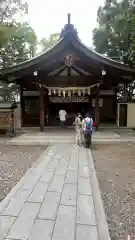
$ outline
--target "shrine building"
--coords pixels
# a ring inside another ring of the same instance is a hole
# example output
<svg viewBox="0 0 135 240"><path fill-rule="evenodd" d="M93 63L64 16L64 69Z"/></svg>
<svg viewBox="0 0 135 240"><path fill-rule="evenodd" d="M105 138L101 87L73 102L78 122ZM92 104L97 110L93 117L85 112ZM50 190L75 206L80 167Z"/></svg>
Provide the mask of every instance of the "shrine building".
<svg viewBox="0 0 135 240"><path fill-rule="evenodd" d="M21 123L23 127L30 126L39 126L42 132L45 126L59 125L58 113L61 108L65 109L67 112L67 125L72 125L76 113L80 111L83 115L89 111L95 122L98 130L100 124L116 124L117 126L130 127L134 127L135 123L135 104L132 102L127 94L127 89L135 78L135 69L121 63L108 58L92 50L84 45L79 38L77 31L70 21L70 14L68 14L68 21L62 30L60 35L60 39L57 44L40 55L32 59L17 65L4 69L0 70L0 79L9 83L15 82L20 88ZM122 101L118 102L118 92L120 86L123 86L124 93Z"/></svg>

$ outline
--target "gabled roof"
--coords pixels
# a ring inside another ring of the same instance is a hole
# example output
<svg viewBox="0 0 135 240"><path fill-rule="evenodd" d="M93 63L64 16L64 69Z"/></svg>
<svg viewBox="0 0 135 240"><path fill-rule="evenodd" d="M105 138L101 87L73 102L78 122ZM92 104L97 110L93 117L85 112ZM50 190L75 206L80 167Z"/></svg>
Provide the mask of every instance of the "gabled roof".
<svg viewBox="0 0 135 240"><path fill-rule="evenodd" d="M0 72L0 76L15 76L17 77L21 72L21 75L26 74L26 70L28 73L32 73L41 69L42 68L45 70L52 69L53 71L53 66L59 62L63 60L63 63L66 55L74 53L79 56L81 60L84 64L82 64L82 69L87 62L87 67L88 71L90 71L90 67L96 68L96 72L101 73L103 69L107 70L109 73L109 71L115 75L115 73L121 76L135 76L135 68L128 65L125 65L114 60L108 58L90 49L82 43L78 36L77 31L74 27L70 22L70 15L68 15L68 22L62 30L60 39L57 43L56 45L44 52L40 55L34 58L17 65L9 67L10 68L1 69ZM83 70L86 71L86 68Z"/></svg>

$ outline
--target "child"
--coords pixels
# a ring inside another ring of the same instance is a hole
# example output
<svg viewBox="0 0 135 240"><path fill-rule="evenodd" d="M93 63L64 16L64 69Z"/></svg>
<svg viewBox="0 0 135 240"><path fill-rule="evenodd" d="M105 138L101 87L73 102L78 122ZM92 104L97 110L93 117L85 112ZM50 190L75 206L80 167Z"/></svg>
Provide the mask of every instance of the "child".
<svg viewBox="0 0 135 240"><path fill-rule="evenodd" d="M81 146L82 142L82 134L81 129L82 131L82 127L81 114L80 116L79 112L75 118L75 120L73 124L75 125L76 139L76 145L77 145Z"/></svg>

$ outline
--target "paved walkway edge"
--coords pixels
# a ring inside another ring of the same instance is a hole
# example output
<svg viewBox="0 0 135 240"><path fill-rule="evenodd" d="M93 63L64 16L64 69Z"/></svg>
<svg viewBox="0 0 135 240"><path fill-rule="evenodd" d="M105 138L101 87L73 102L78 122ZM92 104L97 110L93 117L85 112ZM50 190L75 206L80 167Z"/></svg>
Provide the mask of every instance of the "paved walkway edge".
<svg viewBox="0 0 135 240"><path fill-rule="evenodd" d="M109 233L108 226L105 213L104 210L103 203L101 198L101 194L98 181L97 178L95 169L93 161L93 158L91 154L91 151L88 151L89 155L89 166L91 179L93 195L95 207L97 221L97 225L99 240L111 240L110 237Z"/></svg>

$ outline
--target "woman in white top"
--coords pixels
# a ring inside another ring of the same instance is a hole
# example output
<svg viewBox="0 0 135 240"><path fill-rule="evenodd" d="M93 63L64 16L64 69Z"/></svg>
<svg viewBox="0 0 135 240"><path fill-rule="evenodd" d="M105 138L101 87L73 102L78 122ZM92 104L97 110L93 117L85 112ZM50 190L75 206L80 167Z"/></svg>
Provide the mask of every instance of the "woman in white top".
<svg viewBox="0 0 135 240"><path fill-rule="evenodd" d="M75 125L76 139L76 145L77 145L81 146L82 142L82 126L81 115L79 112L75 118L75 120L73 124Z"/></svg>

